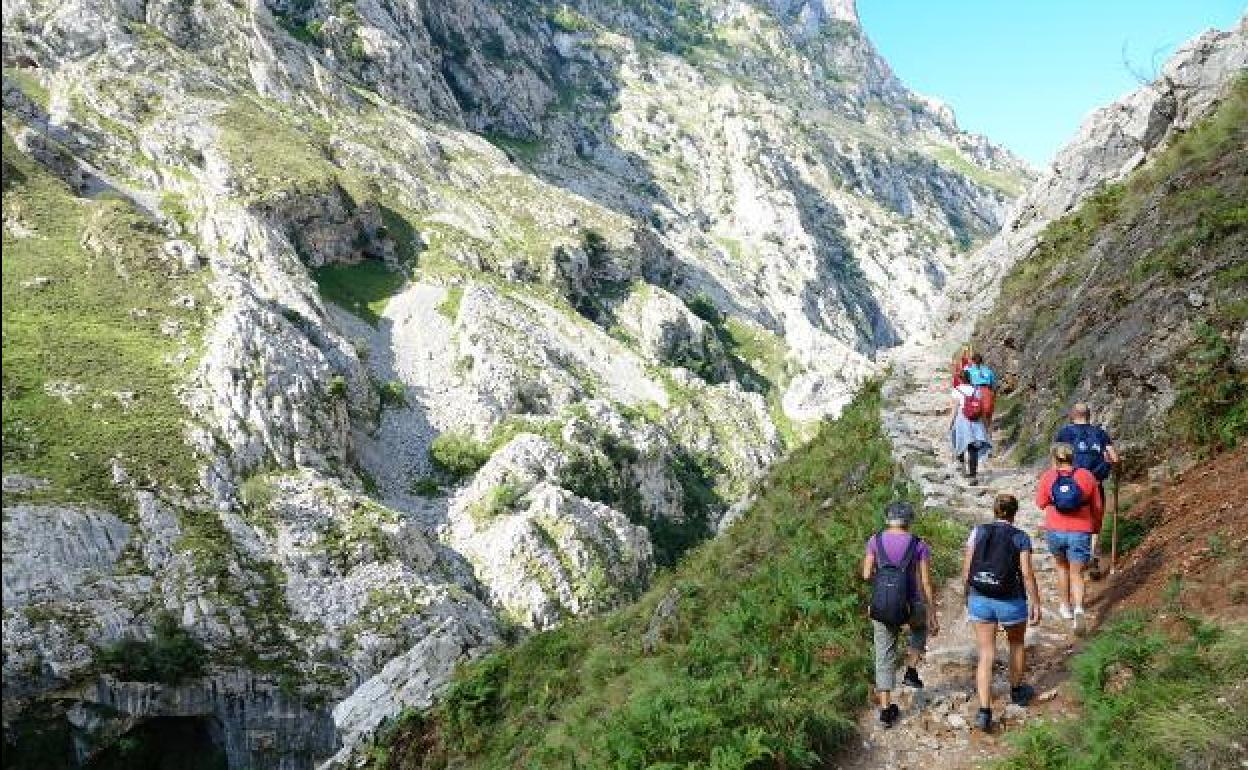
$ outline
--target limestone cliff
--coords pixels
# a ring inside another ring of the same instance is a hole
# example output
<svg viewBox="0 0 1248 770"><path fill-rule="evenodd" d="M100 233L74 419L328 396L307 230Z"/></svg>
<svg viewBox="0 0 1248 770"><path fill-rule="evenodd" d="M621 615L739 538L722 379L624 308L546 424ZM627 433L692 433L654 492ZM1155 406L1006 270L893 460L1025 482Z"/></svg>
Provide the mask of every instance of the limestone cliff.
<svg viewBox="0 0 1248 770"><path fill-rule="evenodd" d="M904 89L864 36L850 0L547 3L536 0L92 0L15 0L4 7L4 651L6 743L29 747L39 734L68 767L104 760L171 718L223 750L231 767L310 768L403 708L425 706L456 663L522 633L629 600L690 544L707 536L786 446L844 403L885 347L929 331L929 310L953 265L997 228L1031 171L984 139L959 132L948 109ZM203 646L204 671L118 660L119 643L166 664L188 645Z"/></svg>

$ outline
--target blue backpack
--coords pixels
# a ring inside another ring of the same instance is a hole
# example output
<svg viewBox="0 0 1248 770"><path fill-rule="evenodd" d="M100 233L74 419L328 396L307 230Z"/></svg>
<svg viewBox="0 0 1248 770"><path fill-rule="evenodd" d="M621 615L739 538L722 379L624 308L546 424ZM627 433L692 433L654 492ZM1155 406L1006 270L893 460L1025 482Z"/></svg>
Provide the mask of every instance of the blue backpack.
<svg viewBox="0 0 1248 770"><path fill-rule="evenodd" d="M1073 513L1079 510L1084 504L1083 493L1076 481L1073 473L1068 474L1058 471L1058 475L1051 487L1051 497L1055 508L1061 513Z"/></svg>
<svg viewBox="0 0 1248 770"><path fill-rule="evenodd" d="M1100 428L1093 425L1070 425L1076 439L1071 442L1074 450L1074 467L1089 470L1100 481L1107 479L1112 471L1112 465L1105 460Z"/></svg>

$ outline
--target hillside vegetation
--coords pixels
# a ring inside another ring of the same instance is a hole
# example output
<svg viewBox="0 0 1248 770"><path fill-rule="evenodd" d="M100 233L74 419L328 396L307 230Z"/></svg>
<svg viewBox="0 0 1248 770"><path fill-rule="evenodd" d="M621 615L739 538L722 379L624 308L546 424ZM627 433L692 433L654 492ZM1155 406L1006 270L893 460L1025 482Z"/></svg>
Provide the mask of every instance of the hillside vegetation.
<svg viewBox="0 0 1248 770"><path fill-rule="evenodd" d="M725 535L694 550L634 605L596 619L570 622L464 668L431 713L408 715L382 737L370 753L373 770L456 767L561 767L676 768L812 767L842 747L852 734L854 719L867 694L871 648L857 557L862 543L879 524L879 511L898 490L889 445L879 429L879 388L869 387L833 422L773 470L752 507ZM936 544L936 554L951 553L961 534L955 524L925 516L917 530ZM941 560L937 570L948 575L953 563Z"/></svg>
<svg viewBox="0 0 1248 770"><path fill-rule="evenodd" d="M1046 228L1036 249L1006 276L996 307L978 326L976 344L1005 374L998 421L1023 462L1040 456L1073 400L1091 401L1098 419L1111 425L1134 455L1149 458L1136 469L1166 461L1176 446L1204 450L1232 446L1248 432L1248 363L1244 354L1245 323L1248 319L1248 91L1248 78L1239 77L1214 115L1172 142L1161 154L1121 183L1105 186L1075 210Z"/></svg>
<svg viewBox="0 0 1248 770"><path fill-rule="evenodd" d="M184 441L186 410L178 401L175 390L191 368L207 296L202 279L181 267L176 256L163 249L166 237L143 212L119 196L102 193L93 198L80 198L42 165L15 147L6 127L4 136L3 335L4 461L5 473L24 473L47 479L35 499L84 503L118 504L110 467L115 456L146 481L190 488L196 482L195 461Z"/></svg>

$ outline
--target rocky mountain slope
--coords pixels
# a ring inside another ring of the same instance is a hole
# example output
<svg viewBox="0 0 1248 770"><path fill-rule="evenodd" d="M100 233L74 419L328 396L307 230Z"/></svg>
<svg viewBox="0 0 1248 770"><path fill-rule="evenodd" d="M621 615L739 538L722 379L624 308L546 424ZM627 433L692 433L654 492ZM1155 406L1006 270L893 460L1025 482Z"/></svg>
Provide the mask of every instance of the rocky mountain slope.
<svg viewBox="0 0 1248 770"><path fill-rule="evenodd" d="M973 341L1003 374L1003 398L997 422L1023 462L1041 456L1073 401L1086 401L1119 440L1132 475L1186 466L1203 448L1233 446L1248 430L1248 179L1248 19L1233 31L1206 34L1188 44L1166 65L1157 81L1091 116L1048 174L1022 198L1006 230L972 259L1000 281L1000 295L989 305L971 281L964 305L987 309L976 324Z"/></svg>
<svg viewBox="0 0 1248 770"><path fill-rule="evenodd" d="M637 597L657 568L713 532L771 463L820 416L838 411L886 346L930 332L929 307L967 247L994 232L1031 172L983 139L959 132L948 109L904 89L861 32L851 2L598 2L357 0L16 2L4 6L4 685L6 762L121 767L172 742L220 752L231 767L306 768L331 756L403 708L425 706L456 664L512 637Z"/></svg>

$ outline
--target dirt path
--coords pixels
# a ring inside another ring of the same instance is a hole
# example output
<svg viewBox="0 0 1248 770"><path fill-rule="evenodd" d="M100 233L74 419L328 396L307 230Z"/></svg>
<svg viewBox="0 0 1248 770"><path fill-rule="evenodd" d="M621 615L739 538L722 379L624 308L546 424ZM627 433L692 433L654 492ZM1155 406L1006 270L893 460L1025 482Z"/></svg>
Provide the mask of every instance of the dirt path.
<svg viewBox="0 0 1248 770"><path fill-rule="evenodd" d="M971 729L978 704L974 695L975 648L973 631L966 617L960 584L956 578L939 589L938 610L943 630L929 641L928 655L918 669L926 686L922 691L903 687L893 694L902 707L902 719L891 729L882 728L873 706L861 718L861 749L844 768L971 768L1006 751L1002 735L1040 713L1062 708L1066 666L1075 640L1069 623L1057 615L1054 563L1037 531L1044 516L1033 504L1037 474L994 457L980 470L978 486L971 487L957 469L948 446L950 403L947 356L941 344L902 346L890 356L893 370L884 390L883 424L893 443L896 462L922 488L925 505L970 524L991 520L991 503L998 492L1013 493L1021 502L1016 524L1032 535L1037 576L1044 609L1043 622L1027 630L1029 681L1040 695L1027 710L1009 704L1004 634L999 636L994 682L994 719L1000 723L991 735Z"/></svg>

